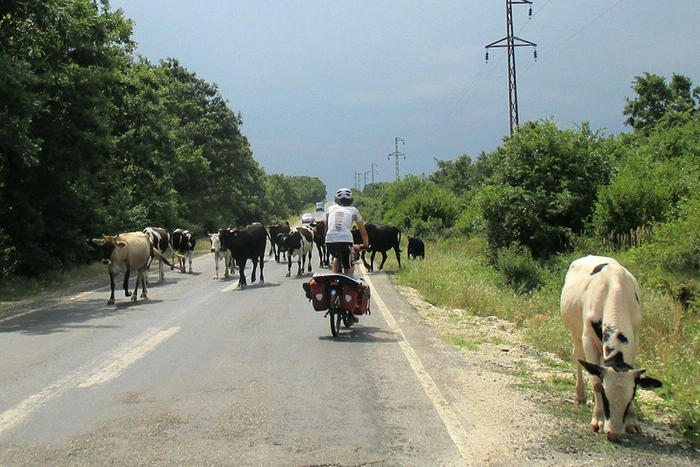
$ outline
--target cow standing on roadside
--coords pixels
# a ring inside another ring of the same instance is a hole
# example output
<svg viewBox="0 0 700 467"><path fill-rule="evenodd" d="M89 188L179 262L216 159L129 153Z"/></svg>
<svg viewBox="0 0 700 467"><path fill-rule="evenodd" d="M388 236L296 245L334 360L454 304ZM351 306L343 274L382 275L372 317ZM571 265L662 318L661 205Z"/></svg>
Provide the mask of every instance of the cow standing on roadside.
<svg viewBox="0 0 700 467"><path fill-rule="evenodd" d="M181 272L186 272L186 259L189 263L189 273L193 274L192 263L193 252L196 242L196 240L193 234L187 230L177 228L172 235L172 247L175 252L179 253L178 257L178 261ZM171 266L171 271L175 267Z"/></svg>
<svg viewBox="0 0 700 467"><path fill-rule="evenodd" d="M247 284L244 272L245 265L247 260L251 259L253 263L251 278L251 282L255 282L256 278L256 268L260 263L260 282L264 283L264 277L263 273L265 252L268 235L264 226L261 223L257 222L242 228L230 229L223 229L219 230L219 237L223 248L229 249L239 268L239 288L245 288Z"/></svg>
<svg viewBox="0 0 700 467"><path fill-rule="evenodd" d="M137 301L137 291L140 282L142 286L141 298L147 298L147 268L155 254L167 264L171 265L167 260L152 244L148 235L142 232L128 232L113 236L105 236L91 239L92 243L102 248L102 263L108 265L110 280L111 294L107 305L111 305L115 303L114 292L115 286L114 277L123 271L124 275L123 287L125 292L125 296L131 296L133 301ZM137 270L136 280L133 295L129 290L128 283L131 270Z"/></svg>
<svg viewBox="0 0 700 467"><path fill-rule="evenodd" d="M232 256L230 250L221 246L221 241L218 232L213 234L208 234L211 244L211 251L213 254L215 265L215 274L213 279L219 279L219 261L223 258L224 264L224 278L228 278L234 267Z"/></svg>
<svg viewBox="0 0 700 467"><path fill-rule="evenodd" d="M378 270L382 270L387 257L386 252L393 247L399 267L401 267L400 258L400 251L401 232L397 227L389 225L367 223L365 226L369 240L369 247L366 251L371 251L370 264L367 263L365 257L365 250L360 254L364 265L369 271L373 271L374 259L376 252L382 253L382 260ZM360 233L357 229L353 229L353 243L362 243Z"/></svg>
<svg viewBox="0 0 700 467"><path fill-rule="evenodd" d="M267 230L269 234L270 242L270 254L274 254L275 259L276 263L280 261L280 254L284 254L284 259L286 262L286 252L281 245L277 243L277 238L280 233L286 234L291 231L290 225L288 221L284 220L285 221L279 221L269 226L268 226Z"/></svg>
<svg viewBox="0 0 700 467"><path fill-rule="evenodd" d="M288 270L287 277L291 276L292 257L298 257L298 267L297 276L301 276L306 262L306 257L308 254L308 272L312 272L312 254L314 242L314 233L311 227L304 226L297 226L289 234L278 234L281 243L287 251L287 258Z"/></svg>
<svg viewBox="0 0 700 467"><path fill-rule="evenodd" d="M425 249L424 242L420 238L408 236L408 240L407 255L410 260L412 255L414 259L420 256L424 260L425 253Z"/></svg>
<svg viewBox="0 0 700 467"><path fill-rule="evenodd" d="M164 270L162 256L164 257L167 251L170 247L170 233L165 229L157 227L146 227L143 231L149 238L152 244L162 255L158 257L159 265L159 276L158 283L164 282ZM151 260L148 264L147 269L150 268Z"/></svg>
<svg viewBox="0 0 700 467"><path fill-rule="evenodd" d="M318 220L320 221L315 221L310 224L313 231L314 237L314 242L316 245L319 255L319 267L328 266L330 265L329 260L329 256L326 245L325 241L326 233L326 224L325 220Z"/></svg>
<svg viewBox="0 0 700 467"><path fill-rule="evenodd" d="M588 373L593 389L595 402L591 426L592 430L605 433L609 441L619 441L624 432L640 432L631 407L637 387L648 388L660 387L662 383L655 379L642 376L645 370L632 368L639 348L639 331L642 319L640 293L636 279L613 258L597 256L587 256L573 261L566 275L561 297L561 314L571 333L574 344L574 359L578 361L575 404L581 404L586 402L585 385L582 376L581 365Z"/></svg>

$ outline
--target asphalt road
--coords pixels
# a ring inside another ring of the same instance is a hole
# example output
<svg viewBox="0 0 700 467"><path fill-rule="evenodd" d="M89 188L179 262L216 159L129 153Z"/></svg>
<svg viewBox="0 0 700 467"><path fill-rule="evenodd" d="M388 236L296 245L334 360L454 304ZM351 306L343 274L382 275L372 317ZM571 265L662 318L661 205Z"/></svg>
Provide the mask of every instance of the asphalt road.
<svg viewBox="0 0 700 467"><path fill-rule="evenodd" d="M451 350L437 341L394 290L384 273L369 274L373 289L372 314L336 338L331 337L328 319L311 308L300 287L303 279L285 277L286 265L265 262L265 284L255 283L243 290L236 288L237 276L225 280L212 280L214 267L210 254L195 260L193 275L167 271L165 283L156 285L156 267L151 267L149 299L132 302L119 290L115 306L107 306L108 288L87 292L61 305L0 320L0 465L32 464L157 464L356 465L369 463L415 465L464 465L466 428L469 424L469 411L450 388ZM314 268L318 269L318 257L314 255Z"/></svg>

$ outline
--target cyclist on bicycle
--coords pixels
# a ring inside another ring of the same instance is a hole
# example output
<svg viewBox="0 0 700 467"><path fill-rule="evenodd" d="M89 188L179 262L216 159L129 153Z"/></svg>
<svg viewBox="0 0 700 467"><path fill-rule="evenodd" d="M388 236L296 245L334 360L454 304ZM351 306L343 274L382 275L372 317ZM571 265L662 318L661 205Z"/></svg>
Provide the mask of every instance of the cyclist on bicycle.
<svg viewBox="0 0 700 467"><path fill-rule="evenodd" d="M358 210L353 205L353 196L351 190L347 188L341 188L336 192L334 200L336 204L331 206L328 210L326 216L327 231L325 240L329 254L335 258L331 270L336 273L342 272L352 276L354 272L354 265L351 259L353 240L351 229L353 223L357 223L363 242L363 248L367 248L369 244L364 222Z"/></svg>

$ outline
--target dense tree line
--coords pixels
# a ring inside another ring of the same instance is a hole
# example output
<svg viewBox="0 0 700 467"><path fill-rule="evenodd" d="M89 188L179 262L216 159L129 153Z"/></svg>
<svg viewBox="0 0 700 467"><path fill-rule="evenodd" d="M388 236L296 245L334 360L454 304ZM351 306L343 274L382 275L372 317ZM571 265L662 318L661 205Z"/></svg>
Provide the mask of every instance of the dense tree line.
<svg viewBox="0 0 700 467"><path fill-rule="evenodd" d="M561 130L550 120L525 123L515 135L491 153L483 153L474 160L465 154L452 161L438 161L438 170L427 177L408 177L398 183L369 185L360 201L360 208L370 219L394 223L414 234L426 236L464 235L484 235L495 261L503 249L513 248L536 258L545 259L581 244L609 244L625 247L635 246L638 255L665 268L690 271L696 275L700 266L700 96L700 87L693 88L690 78L674 74L669 82L662 76L646 74L635 78L631 86L637 96L627 100L623 113L634 132L609 137L583 123L573 129Z"/></svg>
<svg viewBox="0 0 700 467"><path fill-rule="evenodd" d="M112 11L107 1L75 0L19 1L4 3L0 15L0 218L0 276L12 273L31 274L87 260L92 252L85 245L85 237L137 229L150 225L187 228L199 234L221 227L290 216L304 205L325 198L325 185L315 177L267 176L253 157L247 138L241 133L242 117L230 109L215 85L201 79L171 58L156 64L135 56L131 23L120 10Z"/></svg>

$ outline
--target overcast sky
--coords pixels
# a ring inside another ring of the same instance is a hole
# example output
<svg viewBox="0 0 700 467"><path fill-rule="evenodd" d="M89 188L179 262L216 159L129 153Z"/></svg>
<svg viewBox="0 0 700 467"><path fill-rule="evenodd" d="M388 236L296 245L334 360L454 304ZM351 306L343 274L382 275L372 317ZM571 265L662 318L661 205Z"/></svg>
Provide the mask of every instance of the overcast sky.
<svg viewBox="0 0 700 467"><path fill-rule="evenodd" d="M137 53L155 62L171 56L203 79L216 83L232 109L243 114L242 132L248 137L256 160L270 173L317 176L326 183L329 194L341 186L354 186L354 172L369 171L375 162L375 181L394 181L396 164L385 156L394 151L394 137L406 140L398 149L407 155L400 163L400 174L430 174L437 168L434 159L454 159L465 152L474 158L482 151L492 152L509 132L507 65L505 49L491 49L489 64L484 62L484 46L505 36L505 0L469 0L241 1L111 0L112 9L121 8L134 23L134 39L138 44ZM626 97L634 97L630 85L635 76L648 72L670 77L673 72L689 76L695 85L700 85L700 0L537 0L532 5L533 17L529 19L527 5L513 5L514 35L538 44L538 61L534 62L531 48L516 49L520 122L552 117L562 129L586 122L613 135L627 130L622 113Z"/></svg>

